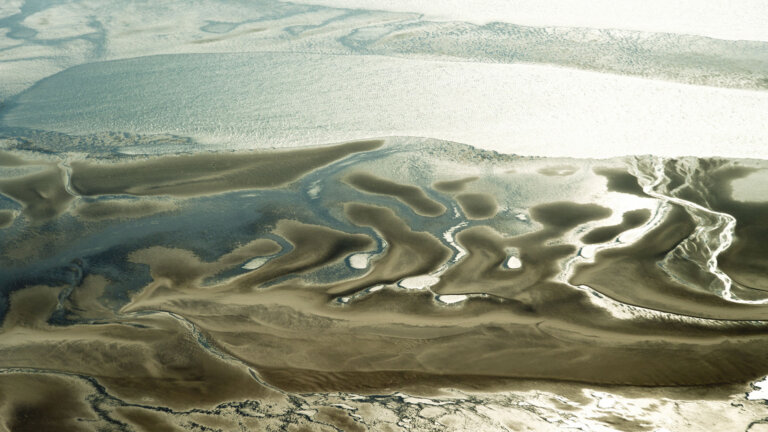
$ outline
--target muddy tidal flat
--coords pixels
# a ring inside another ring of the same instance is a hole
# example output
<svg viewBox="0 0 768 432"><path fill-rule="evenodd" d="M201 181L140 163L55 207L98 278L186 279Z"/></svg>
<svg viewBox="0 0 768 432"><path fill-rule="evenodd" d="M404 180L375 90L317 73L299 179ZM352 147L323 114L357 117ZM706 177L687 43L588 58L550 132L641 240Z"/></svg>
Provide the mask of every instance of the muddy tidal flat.
<svg viewBox="0 0 768 432"><path fill-rule="evenodd" d="M0 431L591 431L595 432L768 431L768 122L768 35L756 17L768 12L763 6L712 4L719 18L739 25L718 27L706 10L676 23L660 19L667 5L626 2L627 11L651 10L655 15L560 10L553 2L501 9L491 19L482 12L493 1L443 12L411 2L358 4L355 0L314 0L301 3L169 2L171 6L27 0L0 5Z"/></svg>
<svg viewBox="0 0 768 432"><path fill-rule="evenodd" d="M2 155L1 193L16 206L8 210L2 241L3 326L0 335L4 419L9 430L58 425L85 430L192 429L202 426L221 429L437 430L481 427L553 429L575 422L619 430L648 430L658 413L670 410L678 415L657 420L691 421L677 410L712 413L700 421L747 425L768 415L763 401L749 401L750 383L768 374L767 277L768 202L753 194L768 163L758 160L634 157L598 160L502 156L455 143L392 137L297 150L130 157L109 152L67 159L30 149L21 141Z"/></svg>

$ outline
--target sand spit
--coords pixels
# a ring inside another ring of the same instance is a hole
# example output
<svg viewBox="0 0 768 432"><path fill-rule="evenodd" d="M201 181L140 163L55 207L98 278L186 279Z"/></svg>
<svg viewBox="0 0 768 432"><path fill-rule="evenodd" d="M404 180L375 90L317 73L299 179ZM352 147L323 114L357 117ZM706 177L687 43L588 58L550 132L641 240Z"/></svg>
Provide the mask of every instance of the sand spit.
<svg viewBox="0 0 768 432"><path fill-rule="evenodd" d="M461 179L451 180L439 181L433 184L434 189L443 192L459 192L464 190L467 184L472 182L478 179L478 177L469 177Z"/></svg>
<svg viewBox="0 0 768 432"><path fill-rule="evenodd" d="M74 198L65 188L65 180L63 171L55 166L48 166L39 172L24 176L0 180L0 193L18 202L23 203L23 211L32 220L38 221L51 219L64 211Z"/></svg>
<svg viewBox="0 0 768 432"><path fill-rule="evenodd" d="M649 210L645 209L639 209L626 212L622 216L622 221L620 224L604 227L597 228L591 231L582 237L582 242L586 244L594 244L607 242L619 236L620 234L643 225L650 219L651 214Z"/></svg>
<svg viewBox="0 0 768 432"><path fill-rule="evenodd" d="M221 153L200 154L185 156L169 156L120 164L97 164L85 162L73 162L71 180L73 189L81 195L89 196L114 194L191 196L243 189L277 187L293 181L310 171L356 152L373 150L381 145L382 141L361 141L341 145L285 152Z"/></svg>
<svg viewBox="0 0 768 432"><path fill-rule="evenodd" d="M126 200L122 201L114 200L115 201L103 202L96 201L92 202L84 202L78 206L74 211L76 215L84 219L93 220L100 220L118 218L137 218L151 215L157 213L171 211L178 207L173 203L162 201L136 200Z"/></svg>
<svg viewBox="0 0 768 432"><path fill-rule="evenodd" d="M438 216L444 213L446 209L443 205L429 198L420 188L408 185L404 185L366 173L355 172L344 179L347 183L360 190L365 192L393 196L410 206L416 213L422 216Z"/></svg>

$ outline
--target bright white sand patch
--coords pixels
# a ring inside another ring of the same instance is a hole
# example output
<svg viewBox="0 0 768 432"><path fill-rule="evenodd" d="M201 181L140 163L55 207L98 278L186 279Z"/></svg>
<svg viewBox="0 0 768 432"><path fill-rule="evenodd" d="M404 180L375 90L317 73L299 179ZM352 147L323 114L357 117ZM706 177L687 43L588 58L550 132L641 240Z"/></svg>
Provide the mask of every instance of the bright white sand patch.
<svg viewBox="0 0 768 432"><path fill-rule="evenodd" d="M599 400L597 404L598 408L603 409L609 409L613 408L616 404L616 399L611 396L607 396L600 399Z"/></svg>
<svg viewBox="0 0 768 432"><path fill-rule="evenodd" d="M249 270L253 270L258 268L264 265L269 259L270 258L262 257L258 257L251 260L242 266L243 269Z"/></svg>
<svg viewBox="0 0 768 432"><path fill-rule="evenodd" d="M440 279L436 277L428 275L421 275L419 276L409 277L401 280L398 285L403 288L410 289L416 289L418 290L427 288L438 283Z"/></svg>
<svg viewBox="0 0 768 432"><path fill-rule="evenodd" d="M599 248L599 246L595 245L584 245L579 251L579 256L580 256L588 260L590 260L594 258L595 254Z"/></svg>
<svg viewBox="0 0 768 432"><path fill-rule="evenodd" d="M508 257L503 266L510 269L518 269L522 267L522 262L519 257L520 255L519 249L515 247L509 247L504 249Z"/></svg>
<svg viewBox="0 0 768 432"><path fill-rule="evenodd" d="M754 383L754 387L757 387L757 390L752 391L747 394L747 400L768 400L768 376L762 380Z"/></svg>
<svg viewBox="0 0 768 432"><path fill-rule="evenodd" d="M370 258L370 254L364 254L360 253L358 254L352 254L348 259L349 266L356 269L363 269L367 268Z"/></svg>
<svg viewBox="0 0 768 432"><path fill-rule="evenodd" d="M403 393L395 393L396 395L400 395L404 396L403 399L404 402L410 404L423 404L437 406L445 405L451 403L447 401L436 401L431 399L415 397L402 394Z"/></svg>
<svg viewBox="0 0 768 432"><path fill-rule="evenodd" d="M464 221L452 227L443 233L443 237L453 248L457 252L452 261L458 261L464 257L467 253L467 251L457 243L455 242L454 237L454 233L459 229L465 227L468 223ZM456 209L453 210L457 211Z"/></svg>
<svg viewBox="0 0 768 432"><path fill-rule="evenodd" d="M469 298L468 297L467 295L439 295L435 298L439 301L446 304L452 304L457 303L463 301L464 301Z"/></svg>
<svg viewBox="0 0 768 432"><path fill-rule="evenodd" d="M522 263L519 258L515 256L510 256L506 263L506 266L511 269L517 269L522 267Z"/></svg>

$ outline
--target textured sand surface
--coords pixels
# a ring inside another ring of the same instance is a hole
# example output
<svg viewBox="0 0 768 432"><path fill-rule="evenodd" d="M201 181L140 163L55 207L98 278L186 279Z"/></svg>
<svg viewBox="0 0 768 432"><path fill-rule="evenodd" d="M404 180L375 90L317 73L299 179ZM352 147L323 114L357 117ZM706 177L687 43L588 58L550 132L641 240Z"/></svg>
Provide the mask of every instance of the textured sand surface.
<svg viewBox="0 0 768 432"><path fill-rule="evenodd" d="M768 31L768 3L763 1L563 0L312 0L186 1L0 0L0 431L535 431L768 431Z"/></svg>
<svg viewBox="0 0 768 432"><path fill-rule="evenodd" d="M748 384L768 374L766 261L763 253L768 204L733 200L731 182L768 167L760 160L623 158L610 160L523 158L488 154L458 144L406 138L299 150L141 157L106 154L99 158L57 160L19 149L5 153L6 165L29 168L3 180L2 191L18 203L20 215L3 230L4 319L0 337L1 385L28 389L4 401L8 430L25 430L54 422L81 430L104 422L125 430L160 425L263 428L326 424L345 430L379 429L387 415L392 427L409 429L405 422L424 422L419 431L476 421L489 427L559 427L572 418L619 430L652 430L651 425L673 425L682 417L658 418L662 405L639 401L659 396L696 411L711 403L731 428L768 417L761 401L747 401ZM525 410L532 417L515 424L521 404L487 412L490 401L540 398L553 406ZM380 395L402 392L400 408L382 408ZM52 408L52 401L65 395L73 406ZM350 257L364 253L371 257L354 267ZM426 413L409 413L412 404Z"/></svg>

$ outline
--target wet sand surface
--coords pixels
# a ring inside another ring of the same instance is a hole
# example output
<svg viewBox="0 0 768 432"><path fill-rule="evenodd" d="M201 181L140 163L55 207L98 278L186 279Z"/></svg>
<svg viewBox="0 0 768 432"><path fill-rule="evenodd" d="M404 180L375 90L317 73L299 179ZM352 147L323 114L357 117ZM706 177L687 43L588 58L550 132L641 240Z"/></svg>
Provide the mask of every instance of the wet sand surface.
<svg viewBox="0 0 768 432"><path fill-rule="evenodd" d="M469 219L486 219L494 216L498 210L498 205L495 199L492 195L479 193L463 193L456 196L457 201Z"/></svg>
<svg viewBox="0 0 768 432"><path fill-rule="evenodd" d="M5 228L11 225L13 222L15 218L15 214L13 211L7 210L1 210L0 213L0 228Z"/></svg>
<svg viewBox="0 0 768 432"><path fill-rule="evenodd" d="M768 3L716 1L697 8L694 2L630 1L614 4L559 2L319 0L233 2L218 0L131 2L0 0L0 431L187 432L339 432L538 431L631 432L768 431L768 121Z"/></svg>
<svg viewBox="0 0 768 432"><path fill-rule="evenodd" d="M616 225L597 228L584 235L581 239L584 244L595 244L604 243L612 240L622 233L631 229L638 228L647 222L651 216L651 212L646 209L640 209L627 212L623 214L621 223Z"/></svg>
<svg viewBox="0 0 768 432"><path fill-rule="evenodd" d="M82 162L73 162L72 167L71 184L77 194L88 196L115 194L189 196L243 189L274 187L294 181L309 171L359 151L373 150L381 145L381 141L363 141L308 150L296 150L291 152L217 153L182 156L169 156L130 163L105 165Z"/></svg>
<svg viewBox="0 0 768 432"><path fill-rule="evenodd" d="M345 180L352 186L362 191L376 194L389 195L398 199L408 205L418 214L424 216L439 216L445 212L445 207L441 204L429 198L422 190L417 187L409 185L404 185L385 179L374 176L367 173L357 173L350 174Z"/></svg>
<svg viewBox="0 0 768 432"><path fill-rule="evenodd" d="M708 422L728 430L766 423L768 411L763 401L745 398L768 372L768 199L750 176L768 168L763 160L629 157L606 160L555 160L498 155L453 143L415 138L390 138L287 151L140 156L105 151L91 156L57 155L19 147L0 153L0 430L423 430L468 429L557 430L575 418L606 430L695 430ZM748 201L736 199L745 187L752 193Z"/></svg>

